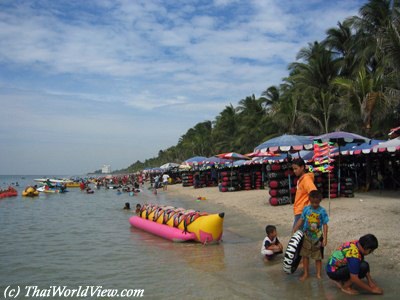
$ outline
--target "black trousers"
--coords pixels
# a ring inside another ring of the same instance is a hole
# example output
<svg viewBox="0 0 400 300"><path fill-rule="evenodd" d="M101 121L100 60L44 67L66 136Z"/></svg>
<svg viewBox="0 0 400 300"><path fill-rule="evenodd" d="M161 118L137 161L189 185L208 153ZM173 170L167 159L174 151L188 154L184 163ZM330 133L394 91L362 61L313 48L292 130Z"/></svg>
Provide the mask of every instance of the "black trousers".
<svg viewBox="0 0 400 300"><path fill-rule="evenodd" d="M327 272L328 277L333 280L337 281L341 281L344 282L349 280L350 278L350 274L348 266L345 266L340 268L335 272ZM360 264L360 270L358 276L361 279L365 277L366 275L370 270L368 262L364 261L363 260Z"/></svg>

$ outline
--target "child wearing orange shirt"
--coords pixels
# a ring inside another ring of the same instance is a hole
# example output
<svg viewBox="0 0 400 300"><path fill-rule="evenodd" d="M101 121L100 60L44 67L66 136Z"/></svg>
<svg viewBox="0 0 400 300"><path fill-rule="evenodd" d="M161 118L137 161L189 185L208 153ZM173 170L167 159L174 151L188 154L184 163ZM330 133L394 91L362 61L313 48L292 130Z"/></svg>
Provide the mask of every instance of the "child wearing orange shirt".
<svg viewBox="0 0 400 300"><path fill-rule="evenodd" d="M293 160L292 165L293 170L294 174L298 177L297 185L297 189L295 197L294 206L294 219L293 228L297 222L300 218L304 207L310 204L309 199L309 193L312 191L317 189L314 183L314 173L308 173L305 164L304 160L300 158Z"/></svg>

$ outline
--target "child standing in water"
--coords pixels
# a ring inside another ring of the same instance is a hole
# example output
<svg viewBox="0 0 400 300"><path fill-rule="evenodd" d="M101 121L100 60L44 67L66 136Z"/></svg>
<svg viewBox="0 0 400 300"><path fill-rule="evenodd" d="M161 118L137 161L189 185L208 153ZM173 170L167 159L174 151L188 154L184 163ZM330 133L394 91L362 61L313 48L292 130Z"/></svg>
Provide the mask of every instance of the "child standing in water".
<svg viewBox="0 0 400 300"><path fill-rule="evenodd" d="M329 218L326 211L320 204L322 197L321 193L316 190L310 192L309 197L310 205L304 208L300 218L292 231L295 232L301 227L304 233L304 239L300 255L302 256L303 260L304 273L300 279L302 282L309 277L309 259L311 258L316 261L316 275L318 279L321 279L322 260L323 249L327 243L328 224Z"/></svg>
<svg viewBox="0 0 400 300"><path fill-rule="evenodd" d="M261 254L264 255L265 262L270 260L277 254L282 253L283 249L283 247L279 240L278 240L276 227L272 225L268 225L267 224L266 229L267 236L264 238L261 249Z"/></svg>

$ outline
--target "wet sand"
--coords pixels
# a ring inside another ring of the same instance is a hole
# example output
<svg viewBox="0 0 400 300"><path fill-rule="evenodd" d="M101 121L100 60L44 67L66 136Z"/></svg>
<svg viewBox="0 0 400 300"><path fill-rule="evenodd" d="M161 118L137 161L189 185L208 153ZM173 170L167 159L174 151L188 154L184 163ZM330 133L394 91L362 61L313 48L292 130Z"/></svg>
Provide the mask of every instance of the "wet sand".
<svg viewBox="0 0 400 300"><path fill-rule="evenodd" d="M321 204L328 212L330 219L328 237L328 244L325 250L325 259L341 242L357 239L364 234L371 233L378 237L379 247L373 254L374 258L367 258L379 264L379 268L395 271L400 267L400 249L399 232L400 200L399 193L394 191L384 191L380 192L356 193L354 198L324 199ZM207 200L201 200L204 208L211 207L216 205L237 211L260 224L260 228L250 229L261 233L260 238L265 234L264 229L266 224L272 224L277 226L279 237L285 248L291 235L291 228L293 221L293 205L271 206L268 201L269 197L267 189L263 190L240 191L234 192L221 192L215 187L196 189L179 185L170 185L167 191L158 190L171 196L175 195L187 200L188 209L198 197L205 197ZM254 231L248 234L254 236Z"/></svg>

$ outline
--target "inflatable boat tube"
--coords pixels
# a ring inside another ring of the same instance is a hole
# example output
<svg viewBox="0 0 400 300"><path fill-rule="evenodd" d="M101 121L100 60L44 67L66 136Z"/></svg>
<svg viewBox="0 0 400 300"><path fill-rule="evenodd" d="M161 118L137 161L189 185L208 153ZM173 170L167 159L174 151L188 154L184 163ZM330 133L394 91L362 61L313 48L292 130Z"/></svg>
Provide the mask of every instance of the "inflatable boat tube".
<svg viewBox="0 0 400 300"><path fill-rule="evenodd" d="M289 241L284 256L283 265L283 269L285 273L290 274L294 273L296 270L301 260L300 252L303 242L304 237L304 233L300 230L299 230L294 233L294 234Z"/></svg>
<svg viewBox="0 0 400 300"><path fill-rule="evenodd" d="M18 195L17 191L13 189L10 189L1 193L0 194L0 198L14 197Z"/></svg>
<svg viewBox="0 0 400 300"><path fill-rule="evenodd" d="M282 205L291 204L291 198L288 196L284 196L280 197L270 197L269 201L272 206Z"/></svg>
<svg viewBox="0 0 400 300"><path fill-rule="evenodd" d="M285 188L289 186L289 180L287 179L283 179L279 180L273 180L269 182L269 187L274 189L281 188Z"/></svg>
<svg viewBox="0 0 400 300"><path fill-rule="evenodd" d="M189 232L185 232L177 228L168 226L168 225L161 224L135 216L134 216L129 219L129 221L132 226L148 232L163 238L176 242L183 242L191 240L195 240L196 237L194 233Z"/></svg>
<svg viewBox="0 0 400 300"><path fill-rule="evenodd" d="M30 186L28 187L22 192L22 196L30 197L34 197L39 195L39 192L33 187Z"/></svg>
<svg viewBox="0 0 400 300"><path fill-rule="evenodd" d="M150 225L146 222L145 228L141 224L139 228L148 231L154 234L165 238L174 241L193 240L204 244L209 243L216 243L221 240L223 232L223 223L224 213L214 214L210 214L203 212L197 212L193 210L185 210L181 208L176 208L169 206L163 206L144 204L139 212L138 217L155 224ZM141 222L139 222L136 218L133 225L130 219L132 227ZM171 230L167 228L168 226Z"/></svg>

